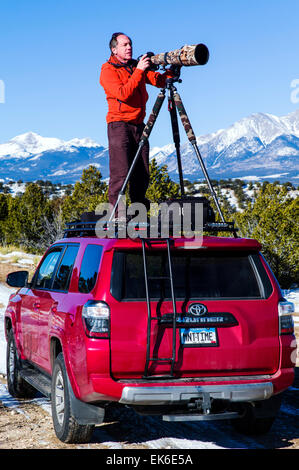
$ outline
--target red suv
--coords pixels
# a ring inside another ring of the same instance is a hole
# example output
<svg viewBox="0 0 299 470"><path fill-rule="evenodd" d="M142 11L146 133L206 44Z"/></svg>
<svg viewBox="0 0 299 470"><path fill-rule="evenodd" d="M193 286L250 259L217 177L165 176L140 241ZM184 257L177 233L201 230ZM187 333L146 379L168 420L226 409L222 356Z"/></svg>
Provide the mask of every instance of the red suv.
<svg viewBox="0 0 299 470"><path fill-rule="evenodd" d="M103 423L109 404L129 405L141 414L156 414L169 421L230 419L239 431L247 433L263 433L269 430L280 407L281 395L293 382L296 344L292 316L292 304L283 299L277 282L260 251L261 245L253 239L206 236L202 240L181 238L153 239L100 239L95 236L72 236L57 241L46 251L30 283L26 271L11 273L7 279L9 285L20 289L10 297L5 316L5 329L7 340L7 376L9 392L16 397L32 396L36 389L51 398L54 429L59 439L65 442L88 442L95 424Z"/></svg>

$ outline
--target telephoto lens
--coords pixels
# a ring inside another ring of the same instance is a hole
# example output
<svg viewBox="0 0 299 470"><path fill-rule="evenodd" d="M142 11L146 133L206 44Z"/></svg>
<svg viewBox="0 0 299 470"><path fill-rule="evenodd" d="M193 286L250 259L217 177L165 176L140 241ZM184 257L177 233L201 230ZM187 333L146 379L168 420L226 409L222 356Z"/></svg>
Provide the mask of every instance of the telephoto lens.
<svg viewBox="0 0 299 470"><path fill-rule="evenodd" d="M193 66L198 65L204 65L208 62L209 58L209 51L207 47L203 44L198 44L196 45L186 45L179 49L168 52L157 54L150 57L153 64L165 66L166 65Z"/></svg>

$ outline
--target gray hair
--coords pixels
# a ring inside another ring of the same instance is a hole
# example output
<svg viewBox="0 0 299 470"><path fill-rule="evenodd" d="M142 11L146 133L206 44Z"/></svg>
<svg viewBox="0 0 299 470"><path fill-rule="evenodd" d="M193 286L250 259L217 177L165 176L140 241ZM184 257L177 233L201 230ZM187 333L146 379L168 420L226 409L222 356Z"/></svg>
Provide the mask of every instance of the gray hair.
<svg viewBox="0 0 299 470"><path fill-rule="evenodd" d="M112 49L116 47L118 42L117 39L118 36L123 35L127 36L131 43L132 45L132 40L126 34L122 32L116 32L118 33L113 33L109 43L109 47L112 53Z"/></svg>

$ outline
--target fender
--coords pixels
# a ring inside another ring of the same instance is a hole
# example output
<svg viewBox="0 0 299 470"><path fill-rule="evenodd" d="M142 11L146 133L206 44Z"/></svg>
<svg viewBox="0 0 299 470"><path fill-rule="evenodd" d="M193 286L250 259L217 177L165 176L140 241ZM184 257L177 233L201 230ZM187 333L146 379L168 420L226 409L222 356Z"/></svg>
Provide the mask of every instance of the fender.
<svg viewBox="0 0 299 470"><path fill-rule="evenodd" d="M10 295L7 307L5 311L4 319L5 329L5 334L6 342L8 339L8 321L10 321L14 336L17 349L20 356L23 360L23 350L21 341L20 336L20 326L19 328L20 321L20 317L21 297L18 293L14 293Z"/></svg>

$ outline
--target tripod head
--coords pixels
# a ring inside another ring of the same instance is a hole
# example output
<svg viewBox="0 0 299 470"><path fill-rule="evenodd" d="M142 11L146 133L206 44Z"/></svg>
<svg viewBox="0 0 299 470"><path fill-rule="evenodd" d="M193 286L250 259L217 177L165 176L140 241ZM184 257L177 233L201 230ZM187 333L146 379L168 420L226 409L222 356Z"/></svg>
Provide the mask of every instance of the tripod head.
<svg viewBox="0 0 299 470"><path fill-rule="evenodd" d="M181 83L182 81L182 79L180 78L181 70L181 66L179 65L171 65L169 69L175 75L172 77L170 77L166 79L166 84L165 88L169 89L174 85L172 84L176 82Z"/></svg>

